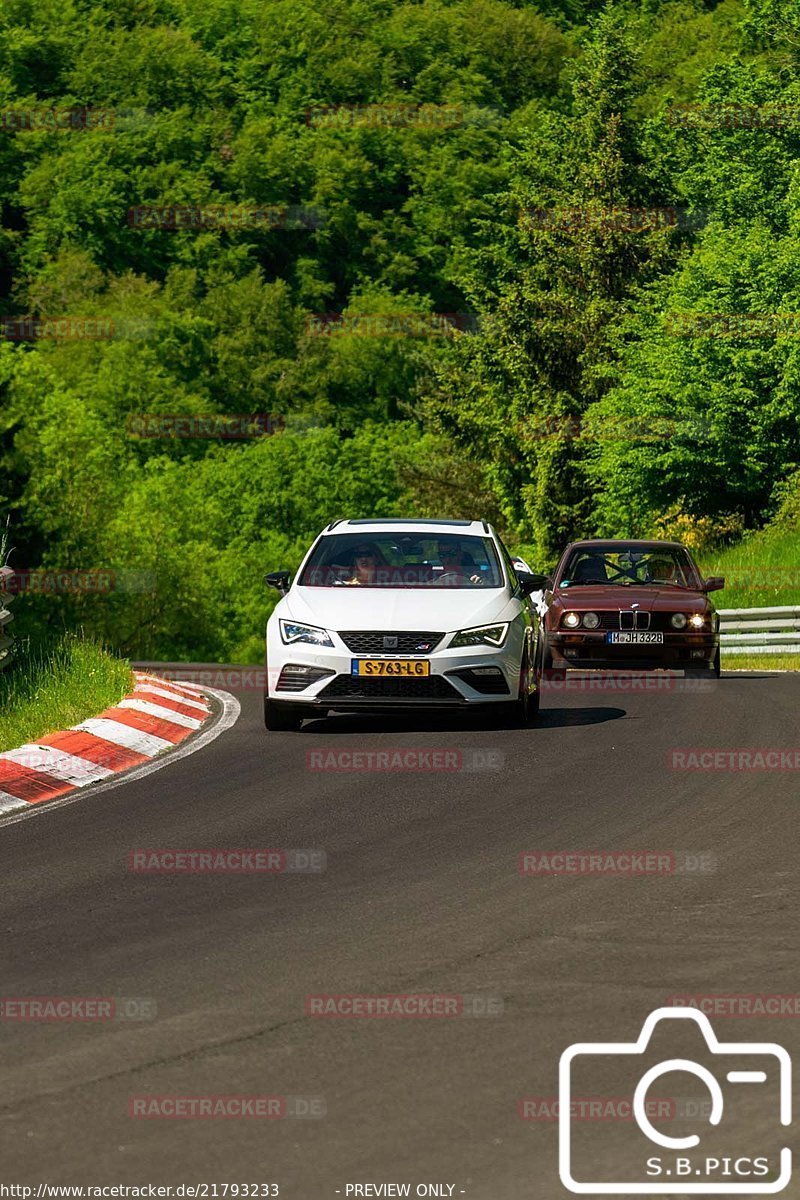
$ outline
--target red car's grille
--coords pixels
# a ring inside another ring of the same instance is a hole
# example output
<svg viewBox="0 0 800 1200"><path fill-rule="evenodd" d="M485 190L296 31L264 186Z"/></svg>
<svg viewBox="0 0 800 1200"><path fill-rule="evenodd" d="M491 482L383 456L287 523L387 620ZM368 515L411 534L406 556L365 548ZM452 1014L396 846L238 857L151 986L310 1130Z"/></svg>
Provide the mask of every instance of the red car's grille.
<svg viewBox="0 0 800 1200"><path fill-rule="evenodd" d="M616 610L598 613L600 620L598 631L618 630L622 629L664 631L676 632L670 621L672 612L654 612L638 611L638 623L634 618L632 610ZM564 625L562 617L559 629L565 631L570 631L569 627ZM585 632L585 627L581 625L574 632Z"/></svg>

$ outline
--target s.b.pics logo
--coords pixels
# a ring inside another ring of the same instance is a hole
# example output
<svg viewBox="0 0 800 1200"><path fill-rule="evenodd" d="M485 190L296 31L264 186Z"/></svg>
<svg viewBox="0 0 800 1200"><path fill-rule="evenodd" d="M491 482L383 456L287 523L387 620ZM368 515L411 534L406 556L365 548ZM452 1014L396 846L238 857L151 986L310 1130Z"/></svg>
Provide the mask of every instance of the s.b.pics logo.
<svg viewBox="0 0 800 1200"><path fill-rule="evenodd" d="M791 1123L791 1061L786 1050L777 1044L719 1042L706 1015L693 1009L662 1007L647 1017L636 1043L574 1043L561 1056L559 1077L559 1166L562 1183L572 1193L595 1195L644 1194L703 1194L734 1195L773 1194L785 1189L791 1178L792 1159L782 1128ZM575 1123L573 1097L592 1094L629 1095L633 1121L601 1125ZM671 1097L670 1120L653 1124L648 1100L651 1095Z"/></svg>

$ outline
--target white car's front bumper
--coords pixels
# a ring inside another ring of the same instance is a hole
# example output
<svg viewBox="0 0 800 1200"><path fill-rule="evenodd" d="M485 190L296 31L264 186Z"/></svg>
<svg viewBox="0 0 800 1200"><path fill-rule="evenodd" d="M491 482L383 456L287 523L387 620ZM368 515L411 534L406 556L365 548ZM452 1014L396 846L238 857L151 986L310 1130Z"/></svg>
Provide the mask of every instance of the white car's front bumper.
<svg viewBox="0 0 800 1200"><path fill-rule="evenodd" d="M335 633L330 634L337 644L332 649L303 643L284 644L271 621L268 635L267 658L267 687L270 700L343 710L352 708L424 706L447 707L508 702L518 696L524 632L521 625L512 623L502 647L478 646L447 649L453 634L446 634L440 644L442 648L425 655L394 653L353 653ZM387 660L408 659L429 663L429 676L358 676L353 674L353 660L365 658ZM305 673L291 668L307 668Z"/></svg>

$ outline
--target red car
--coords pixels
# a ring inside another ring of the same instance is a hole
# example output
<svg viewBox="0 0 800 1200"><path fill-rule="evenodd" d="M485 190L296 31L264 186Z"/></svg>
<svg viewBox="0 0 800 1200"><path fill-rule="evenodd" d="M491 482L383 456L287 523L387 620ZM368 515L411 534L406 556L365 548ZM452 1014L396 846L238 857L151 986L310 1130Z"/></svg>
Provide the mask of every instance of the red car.
<svg viewBox="0 0 800 1200"><path fill-rule="evenodd" d="M703 578L687 549L675 542L648 540L591 540L571 543L564 552L544 597L546 607L543 669L560 671L568 668L676 669L720 676L719 618L707 593L724 588L724 578Z"/></svg>

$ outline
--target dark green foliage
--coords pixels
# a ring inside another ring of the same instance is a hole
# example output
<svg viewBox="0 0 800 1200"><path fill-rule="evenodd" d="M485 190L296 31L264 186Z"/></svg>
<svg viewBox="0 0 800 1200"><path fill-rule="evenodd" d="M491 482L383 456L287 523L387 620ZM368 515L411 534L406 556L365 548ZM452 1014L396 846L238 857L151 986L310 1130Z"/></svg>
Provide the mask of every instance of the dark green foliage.
<svg viewBox="0 0 800 1200"><path fill-rule="evenodd" d="M134 571L146 590L25 600L18 617L32 629L78 624L134 655L255 660L271 603L259 581L267 568L294 567L310 538L335 515L405 513L487 516L545 566L574 534L648 532L669 516L747 529L790 507L799 462L797 334L690 338L673 333L684 313L800 312L799 119L761 127L670 119L673 104L800 106L800 9L794 0L627 0L602 5L584 0L333 0L325 6L301 0L5 0L0 18L0 315L101 316L116 323L113 340L0 341L0 509L13 512L13 565ZM250 414L279 416L283 432L243 442L131 437L137 417ZM140 205L247 206L285 214L270 227L132 228L128 210ZM86 109L106 115L97 128L14 128L6 114ZM669 207L696 213L680 227L642 231L609 223L608 213ZM331 333L314 316L341 312L350 324ZM459 333L434 326L440 313L458 314Z"/></svg>

